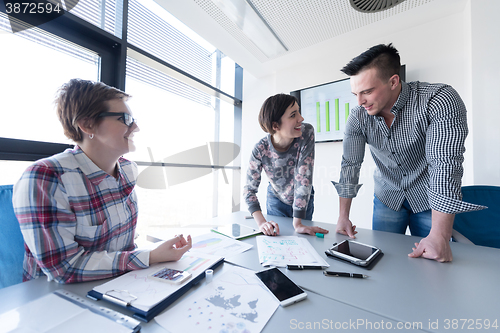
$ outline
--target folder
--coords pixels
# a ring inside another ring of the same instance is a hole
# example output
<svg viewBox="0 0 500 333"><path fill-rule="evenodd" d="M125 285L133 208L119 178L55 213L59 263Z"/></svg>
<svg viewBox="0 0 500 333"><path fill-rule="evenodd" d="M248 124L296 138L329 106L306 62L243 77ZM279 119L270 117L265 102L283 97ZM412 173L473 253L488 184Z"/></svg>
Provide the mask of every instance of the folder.
<svg viewBox="0 0 500 333"><path fill-rule="evenodd" d="M206 269L215 269L223 263L224 259L206 254L187 252L179 261L156 264L146 269L132 271L125 274L103 284L95 287L87 293L87 297L96 300L104 300L120 306L128 310L134 318L148 323L152 319L204 278ZM182 284L175 284L151 279L149 276L164 267L186 271L192 274L191 278Z"/></svg>

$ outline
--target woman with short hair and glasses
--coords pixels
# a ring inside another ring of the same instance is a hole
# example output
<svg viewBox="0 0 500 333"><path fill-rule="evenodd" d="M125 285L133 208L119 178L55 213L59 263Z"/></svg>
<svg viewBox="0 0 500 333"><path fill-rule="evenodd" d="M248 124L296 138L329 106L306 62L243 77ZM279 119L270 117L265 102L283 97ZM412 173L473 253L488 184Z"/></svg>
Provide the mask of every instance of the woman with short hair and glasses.
<svg viewBox="0 0 500 333"><path fill-rule="evenodd" d="M279 225L271 220L267 221L263 214L256 194L261 181L261 171L265 171L269 181L267 192L267 215L273 215L293 218L293 225L297 233L311 234L311 235L328 233L328 230L319 227L302 225L302 219L311 220L314 209L314 190L312 184L315 150L314 128L309 124L303 123L304 119L301 115L297 99L291 95L283 94L277 94L266 99L261 108L258 119L261 127L268 134L256 144L251 154L244 193L245 200L252 215L263 233L270 236L279 235Z"/></svg>
<svg viewBox="0 0 500 333"><path fill-rule="evenodd" d="M121 156L135 149L133 137L139 129L126 102L130 95L99 82L74 79L60 87L56 100L57 113L64 130L65 135L77 144L74 148L36 162L27 169L14 187L13 201L15 213L19 221L25 242L25 251L23 281L46 275L49 281L54 280L60 283L69 283L108 278L128 271L145 268L154 263L177 260L191 248L192 241L190 235L186 239L181 235L167 241L153 250L137 250L134 241L138 213L135 186L138 173L136 164Z"/></svg>

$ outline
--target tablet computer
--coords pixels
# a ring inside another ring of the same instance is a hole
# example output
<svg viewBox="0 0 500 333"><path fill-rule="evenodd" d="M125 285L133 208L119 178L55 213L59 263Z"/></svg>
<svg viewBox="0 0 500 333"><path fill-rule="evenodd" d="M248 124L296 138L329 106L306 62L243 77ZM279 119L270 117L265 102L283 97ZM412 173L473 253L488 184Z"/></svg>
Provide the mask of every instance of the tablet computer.
<svg viewBox="0 0 500 333"><path fill-rule="evenodd" d="M218 226L211 229L213 231L235 239L241 239L255 235L261 234L261 231L258 229L237 223L233 223L226 225Z"/></svg>
<svg viewBox="0 0 500 333"><path fill-rule="evenodd" d="M345 240L339 243L334 243L332 247L324 252L329 256L334 257L345 260L351 263L356 265L365 267L369 265L382 253L380 249L376 247L351 240Z"/></svg>

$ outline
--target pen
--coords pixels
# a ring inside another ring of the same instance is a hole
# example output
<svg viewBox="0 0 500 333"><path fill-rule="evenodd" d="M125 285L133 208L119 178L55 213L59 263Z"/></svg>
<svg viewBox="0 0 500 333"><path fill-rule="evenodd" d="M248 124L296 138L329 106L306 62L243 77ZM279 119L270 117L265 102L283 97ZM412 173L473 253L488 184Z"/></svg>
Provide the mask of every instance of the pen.
<svg viewBox="0 0 500 333"><path fill-rule="evenodd" d="M306 269L321 270L323 269L322 266L314 266L296 265L287 265L287 269L290 270L302 270Z"/></svg>
<svg viewBox="0 0 500 333"><path fill-rule="evenodd" d="M325 271L322 273L326 276L342 277L361 278L366 278L369 276L362 274L355 273L339 272Z"/></svg>

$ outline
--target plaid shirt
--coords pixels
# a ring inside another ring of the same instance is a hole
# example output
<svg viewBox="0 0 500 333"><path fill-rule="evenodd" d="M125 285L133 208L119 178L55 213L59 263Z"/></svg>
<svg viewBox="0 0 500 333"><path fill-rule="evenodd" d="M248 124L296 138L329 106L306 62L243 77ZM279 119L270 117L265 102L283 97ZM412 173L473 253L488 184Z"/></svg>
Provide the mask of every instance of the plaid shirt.
<svg viewBox="0 0 500 333"><path fill-rule="evenodd" d="M375 194L379 200L392 209L398 211L406 198L413 212L417 213L431 209L445 213L452 214L483 209L484 207L461 201L461 187L463 155L465 150L464 143L468 132L465 106L457 92L450 86L442 84L432 84L420 82L402 83L402 89L398 99L391 110L395 117L389 129L382 116L370 116L362 106L355 107L349 116L345 131L340 181L334 184L340 197L354 198L361 186L358 182L360 168L364 158L365 144L369 145L371 153L377 167L374 176Z"/></svg>
<svg viewBox="0 0 500 333"><path fill-rule="evenodd" d="M134 187L136 183L137 168L134 163L120 157L118 163L118 180L106 173L98 167L77 147L51 157L37 161L27 169L14 187L13 203L15 213L20 224L25 243L24 275L23 280L29 280L45 274L49 280L55 280L60 283L73 283L112 277L127 271L149 267L149 251L135 251L134 237L138 212Z"/></svg>

